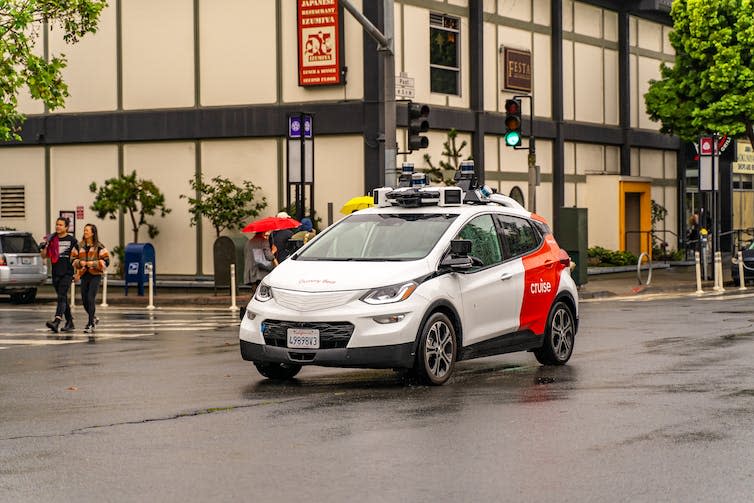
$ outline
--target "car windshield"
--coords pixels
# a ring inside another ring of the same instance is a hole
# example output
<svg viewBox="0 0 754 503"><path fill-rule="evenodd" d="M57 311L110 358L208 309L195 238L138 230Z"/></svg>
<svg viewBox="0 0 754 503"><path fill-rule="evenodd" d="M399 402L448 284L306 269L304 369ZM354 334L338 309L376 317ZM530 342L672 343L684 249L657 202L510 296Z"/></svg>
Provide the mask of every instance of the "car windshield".
<svg viewBox="0 0 754 503"><path fill-rule="evenodd" d="M349 217L312 243L301 252L296 260L375 261L404 261L415 260L426 257L457 216L448 214L357 214Z"/></svg>
<svg viewBox="0 0 754 503"><path fill-rule="evenodd" d="M39 250L33 238L30 234L12 234L10 235L6 235L0 236L0 248L3 253L13 254L22 253L38 253Z"/></svg>

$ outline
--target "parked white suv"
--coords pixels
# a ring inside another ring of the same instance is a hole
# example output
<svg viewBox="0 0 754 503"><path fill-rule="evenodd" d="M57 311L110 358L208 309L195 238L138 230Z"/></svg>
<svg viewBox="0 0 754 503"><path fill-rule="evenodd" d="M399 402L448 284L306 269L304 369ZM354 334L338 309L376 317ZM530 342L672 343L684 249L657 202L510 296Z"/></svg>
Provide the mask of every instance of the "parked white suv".
<svg viewBox="0 0 754 503"><path fill-rule="evenodd" d="M377 189L378 206L351 214L322 233L265 277L248 306L240 328L240 348L243 359L253 362L263 376L284 380L295 376L303 365L411 369L424 381L437 386L448 381L456 361L502 353L531 350L540 363L562 365L570 359L578 324L578 294L570 273L568 254L559 248L545 221L506 196L475 197L457 188Z"/></svg>
<svg viewBox="0 0 754 503"><path fill-rule="evenodd" d="M6 231L0 231L0 294L10 294L11 301L15 303L29 303L35 300L38 286L44 283L47 277L47 269L45 261L41 258L37 244L32 235L28 232Z"/></svg>

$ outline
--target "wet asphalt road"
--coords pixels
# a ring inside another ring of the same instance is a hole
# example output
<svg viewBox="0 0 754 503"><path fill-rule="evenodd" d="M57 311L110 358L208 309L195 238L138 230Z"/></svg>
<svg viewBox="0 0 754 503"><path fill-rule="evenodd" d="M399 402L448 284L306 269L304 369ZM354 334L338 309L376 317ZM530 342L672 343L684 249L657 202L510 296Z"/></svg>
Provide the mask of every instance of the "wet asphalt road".
<svg viewBox="0 0 754 503"><path fill-rule="evenodd" d="M559 368L541 368L528 352L460 363L452 383L438 389L408 383L390 371L306 368L293 383L282 384L264 380L238 355L236 319L226 311L161 310L151 315L111 308L102 314L98 334L90 343L80 331L71 341L47 339L42 326L49 306L22 307L0 304L0 487L0 501L578 501L752 501L754 483L754 296L713 297L582 303L582 323L571 363Z"/></svg>

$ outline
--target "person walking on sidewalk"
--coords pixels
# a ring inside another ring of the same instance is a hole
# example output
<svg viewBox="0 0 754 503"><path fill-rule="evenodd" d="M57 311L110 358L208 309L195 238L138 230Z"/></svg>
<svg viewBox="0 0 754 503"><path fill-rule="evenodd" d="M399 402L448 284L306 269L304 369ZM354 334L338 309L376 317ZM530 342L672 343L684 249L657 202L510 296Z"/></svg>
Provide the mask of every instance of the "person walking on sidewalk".
<svg viewBox="0 0 754 503"><path fill-rule="evenodd" d="M55 233L48 236L40 245L42 258L50 258L52 265L52 283L57 295L57 304L54 320L46 322L46 326L56 333L61 331L60 323L65 317L65 324L61 330L65 332L74 330L73 319L68 300L68 293L73 279L74 271L71 260L72 253L77 253L77 243L75 237L68 234L69 218L57 218L55 226Z"/></svg>
<svg viewBox="0 0 754 503"><path fill-rule="evenodd" d="M97 228L94 224L88 224L84 226L83 235L76 254L73 258L73 266L81 280L81 294L83 306L88 315L88 321L84 333L93 333L98 320L95 315L96 305L96 298L102 275L109 264L109 252L99 240Z"/></svg>

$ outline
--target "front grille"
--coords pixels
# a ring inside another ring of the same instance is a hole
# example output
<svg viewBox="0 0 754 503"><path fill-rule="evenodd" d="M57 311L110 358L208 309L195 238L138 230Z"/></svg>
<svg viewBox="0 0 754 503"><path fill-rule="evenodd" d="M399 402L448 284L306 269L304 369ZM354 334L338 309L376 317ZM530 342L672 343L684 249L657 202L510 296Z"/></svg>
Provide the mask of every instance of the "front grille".
<svg viewBox="0 0 754 503"><path fill-rule="evenodd" d="M266 344L271 346L282 347L287 347L287 331L289 328L308 329L315 329L319 331L320 343L320 349L325 349L346 348L354 329L354 325L349 322L295 322L275 320L265 320L262 325L262 333Z"/></svg>

